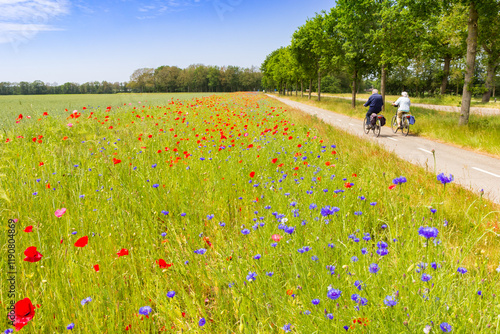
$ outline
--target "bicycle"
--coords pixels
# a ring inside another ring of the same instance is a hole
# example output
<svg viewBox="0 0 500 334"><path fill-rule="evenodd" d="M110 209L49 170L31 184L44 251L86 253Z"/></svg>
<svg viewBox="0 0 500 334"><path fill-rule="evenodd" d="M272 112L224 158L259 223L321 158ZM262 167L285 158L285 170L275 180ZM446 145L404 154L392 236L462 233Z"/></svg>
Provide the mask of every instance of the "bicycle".
<svg viewBox="0 0 500 334"><path fill-rule="evenodd" d="M402 133L406 137L409 133L410 125L409 120L411 116L408 112L404 112L402 116L401 124L397 124L397 110L396 113L393 117L391 121L391 126L393 133L397 133L397 132L400 128Z"/></svg>
<svg viewBox="0 0 500 334"><path fill-rule="evenodd" d="M382 126L380 122L380 117L381 119L382 115L377 115L377 117L375 125L371 125L370 119L368 116L364 118L363 127L365 134L367 134L371 131L369 130L373 130L373 134L376 138L377 137L380 135L381 128Z"/></svg>

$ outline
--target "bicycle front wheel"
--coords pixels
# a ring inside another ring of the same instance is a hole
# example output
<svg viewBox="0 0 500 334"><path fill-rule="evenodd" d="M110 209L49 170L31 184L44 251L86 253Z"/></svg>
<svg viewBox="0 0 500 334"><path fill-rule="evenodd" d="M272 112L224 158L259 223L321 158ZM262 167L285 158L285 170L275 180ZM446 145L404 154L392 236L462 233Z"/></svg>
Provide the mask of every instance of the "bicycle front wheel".
<svg viewBox="0 0 500 334"><path fill-rule="evenodd" d="M393 132L393 133L397 133L398 130L397 117L398 116L394 115L391 121L391 128Z"/></svg>
<svg viewBox="0 0 500 334"><path fill-rule="evenodd" d="M410 125L407 117L404 117L403 121L402 122L402 132L404 136L407 136L409 133Z"/></svg>
<svg viewBox="0 0 500 334"><path fill-rule="evenodd" d="M370 130L370 127L369 129L368 124L370 124L368 116L367 118L366 116L363 122L363 129L365 134L368 134Z"/></svg>

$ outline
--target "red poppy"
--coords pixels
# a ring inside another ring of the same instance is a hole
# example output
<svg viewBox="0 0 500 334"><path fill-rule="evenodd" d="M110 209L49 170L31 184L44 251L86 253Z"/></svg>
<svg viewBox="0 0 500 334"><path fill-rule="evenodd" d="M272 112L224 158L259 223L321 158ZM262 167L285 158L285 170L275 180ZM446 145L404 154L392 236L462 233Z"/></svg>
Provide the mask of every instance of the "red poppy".
<svg viewBox="0 0 500 334"><path fill-rule="evenodd" d="M97 264L93 266L94 270L97 272L99 272L100 269L99 264Z"/></svg>
<svg viewBox="0 0 500 334"><path fill-rule="evenodd" d="M48 116L48 114L49 113L45 112L44 111L43 116Z"/></svg>
<svg viewBox="0 0 500 334"><path fill-rule="evenodd" d="M28 247L24 252L24 253L26 256L27 257L23 260L32 263L40 261L43 255L36 250L36 247L32 246L30 247Z"/></svg>
<svg viewBox="0 0 500 334"><path fill-rule="evenodd" d="M346 182L344 186L347 188L351 188L352 186L352 184L348 182Z"/></svg>
<svg viewBox="0 0 500 334"><path fill-rule="evenodd" d="M390 191L391 190L395 188L397 186L393 184L389 186Z"/></svg>
<svg viewBox="0 0 500 334"><path fill-rule="evenodd" d="M20 113L17 119L19 119L17 120L23 119L23 115L21 114Z"/></svg>
<svg viewBox="0 0 500 334"><path fill-rule="evenodd" d="M277 160L279 159L275 158L271 160L273 161L272 162L273 164L277 162Z"/></svg>
<svg viewBox="0 0 500 334"><path fill-rule="evenodd" d="M85 236L80 238L74 243L75 247L85 247L88 243L88 236Z"/></svg>
<svg viewBox="0 0 500 334"><path fill-rule="evenodd" d="M33 226L28 226L24 229L24 233L25 232L27 233L32 232Z"/></svg>
<svg viewBox="0 0 500 334"><path fill-rule="evenodd" d="M129 251L126 249L122 249L116 254L120 257L121 256L125 256L129 254Z"/></svg>
<svg viewBox="0 0 500 334"><path fill-rule="evenodd" d="M15 317L14 324L17 332L24 327L28 322L32 320L35 314L35 309L29 298L24 298L16 303L14 307L15 311Z"/></svg>
<svg viewBox="0 0 500 334"><path fill-rule="evenodd" d="M252 178L255 176L255 172L253 171L248 175Z"/></svg>
<svg viewBox="0 0 500 334"><path fill-rule="evenodd" d="M273 241L278 242L282 239L282 238L283 237L278 234L273 234L271 237Z"/></svg>
<svg viewBox="0 0 500 334"><path fill-rule="evenodd" d="M113 163L116 164L120 163L121 161L121 160L114 158L113 159Z"/></svg>

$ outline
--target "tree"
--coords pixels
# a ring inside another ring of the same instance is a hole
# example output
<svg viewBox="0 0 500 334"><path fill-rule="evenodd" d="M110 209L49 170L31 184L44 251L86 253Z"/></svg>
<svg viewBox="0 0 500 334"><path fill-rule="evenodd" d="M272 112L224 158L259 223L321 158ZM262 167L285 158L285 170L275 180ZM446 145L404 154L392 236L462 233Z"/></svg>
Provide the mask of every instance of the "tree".
<svg viewBox="0 0 500 334"><path fill-rule="evenodd" d="M154 69L150 68L142 68L137 70L131 75L130 80L130 84L129 84L131 88L139 90L141 93L151 91L154 89Z"/></svg>
<svg viewBox="0 0 500 334"><path fill-rule="evenodd" d="M500 57L500 2L492 3L491 9L485 12L479 19L479 42L486 56L486 71L487 71L485 83L486 89L487 91L483 94L482 101L483 103L487 103L492 95L494 87L494 78L499 67Z"/></svg>

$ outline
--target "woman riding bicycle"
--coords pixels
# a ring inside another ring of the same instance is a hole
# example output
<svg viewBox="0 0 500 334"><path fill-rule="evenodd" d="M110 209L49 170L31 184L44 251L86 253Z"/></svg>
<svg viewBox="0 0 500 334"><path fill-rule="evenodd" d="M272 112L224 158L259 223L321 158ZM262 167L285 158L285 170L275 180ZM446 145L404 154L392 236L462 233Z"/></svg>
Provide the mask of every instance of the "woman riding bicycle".
<svg viewBox="0 0 500 334"><path fill-rule="evenodd" d="M400 129L401 127L402 129L402 115L410 112L410 100L407 92L402 92L401 97L396 100L393 104L393 106L397 106L398 107L397 116L397 123Z"/></svg>

